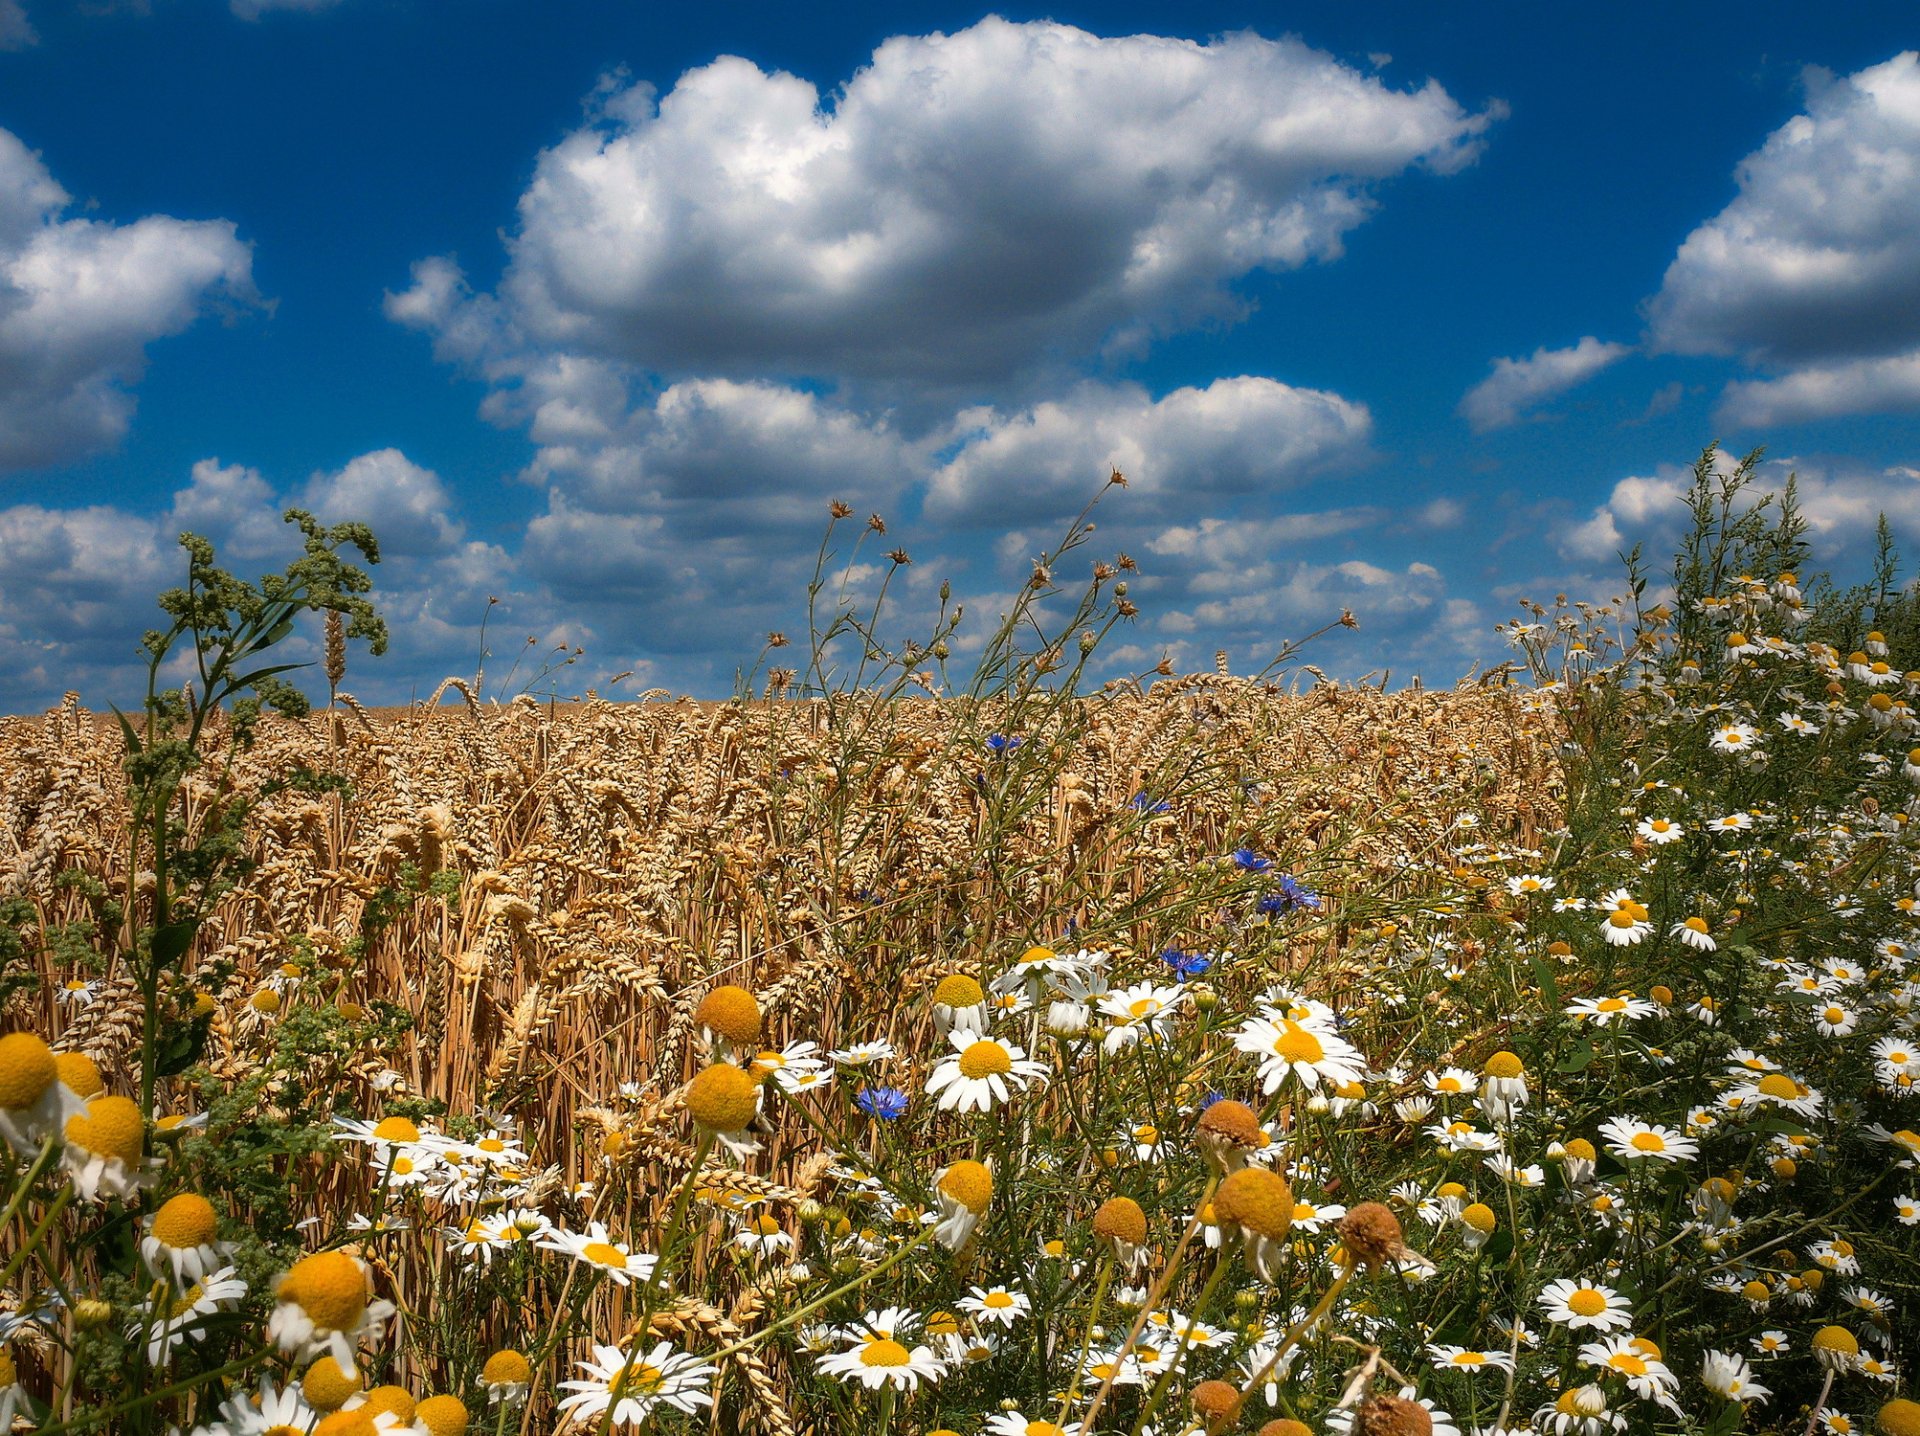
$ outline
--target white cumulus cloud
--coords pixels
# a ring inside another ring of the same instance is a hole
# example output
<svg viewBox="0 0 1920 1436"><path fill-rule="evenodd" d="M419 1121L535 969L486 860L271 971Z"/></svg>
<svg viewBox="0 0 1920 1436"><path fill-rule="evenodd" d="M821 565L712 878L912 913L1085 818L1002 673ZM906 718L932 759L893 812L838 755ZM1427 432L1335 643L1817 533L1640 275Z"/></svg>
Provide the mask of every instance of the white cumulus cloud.
<svg viewBox="0 0 1920 1436"><path fill-rule="evenodd" d="M1573 389L1632 351L1629 345L1601 341L1589 335L1570 348L1556 349L1541 348L1525 359L1501 358L1494 362L1491 375L1465 394L1458 409L1477 433L1514 425L1535 405Z"/></svg>
<svg viewBox="0 0 1920 1436"><path fill-rule="evenodd" d="M1157 400L1137 385L1083 384L1065 396L1005 415L990 410L962 416L960 449L931 476L926 512L945 522L998 525L1076 513L1115 468L1128 479L1127 512L1162 511L1296 487L1309 480L1356 467L1367 458L1372 419L1366 407L1331 392L1294 387L1263 377L1241 376L1176 390Z"/></svg>
<svg viewBox="0 0 1920 1436"><path fill-rule="evenodd" d="M37 43L38 37L20 0L0 0L0 51L24 49Z"/></svg>
<svg viewBox="0 0 1920 1436"><path fill-rule="evenodd" d="M1419 165L1446 172L1469 162L1498 108L1471 114L1434 82L1402 92L1300 43L1242 33L1202 43L1145 35L1106 39L1066 25L985 20L959 33L893 37L829 100L809 81L728 56L685 73L663 98L644 85L610 91L594 120L542 155L521 204L508 272L496 296L465 298L447 264L416 272L416 287L389 300L393 317L437 329L452 358L560 348L664 373L995 381L1043 360L1235 309L1225 285L1252 270L1290 268L1339 255L1343 235L1371 212L1370 185Z"/></svg>
<svg viewBox="0 0 1920 1436"><path fill-rule="evenodd" d="M1774 374L1733 386L1724 398L1722 420L1750 426L1920 405L1920 55L1909 51L1849 76L1810 75L1807 109L1774 132L1737 170L1738 196L1684 241L1647 309L1653 343L1671 352L1733 355Z"/></svg>
<svg viewBox="0 0 1920 1436"><path fill-rule="evenodd" d="M111 444L124 433L135 405L131 387L143 373L148 343L182 331L220 300L252 301L251 252L230 223L150 216L125 224L64 217L71 201L36 154L8 131L0 130L0 470L59 463Z"/></svg>

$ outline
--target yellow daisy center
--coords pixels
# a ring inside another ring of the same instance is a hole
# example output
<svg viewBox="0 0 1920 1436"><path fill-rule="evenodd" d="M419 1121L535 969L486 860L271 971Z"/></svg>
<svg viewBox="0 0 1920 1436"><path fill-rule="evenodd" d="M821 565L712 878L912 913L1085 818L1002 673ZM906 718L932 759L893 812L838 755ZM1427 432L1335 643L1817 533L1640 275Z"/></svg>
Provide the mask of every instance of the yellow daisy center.
<svg viewBox="0 0 1920 1436"><path fill-rule="evenodd" d="M1011 1058L1006 1048L996 1041L983 1040L972 1043L960 1055L958 1066L961 1075L973 1081L993 1075L1004 1075L1011 1071Z"/></svg>
<svg viewBox="0 0 1920 1436"><path fill-rule="evenodd" d="M1285 1021L1282 1031L1274 1042L1273 1051L1290 1063L1314 1064L1324 1059L1325 1050L1319 1039L1311 1032L1290 1019Z"/></svg>
<svg viewBox="0 0 1920 1436"><path fill-rule="evenodd" d="M398 1144L419 1142L421 1138L420 1128L411 1120L400 1116L392 1116L382 1119L374 1128L372 1134L377 1140Z"/></svg>
<svg viewBox="0 0 1920 1436"><path fill-rule="evenodd" d="M1607 1302L1603 1293L1591 1288L1580 1288L1567 1297L1567 1307L1577 1315L1590 1318L1599 1315L1607 1310Z"/></svg>
<svg viewBox="0 0 1920 1436"><path fill-rule="evenodd" d="M939 1191L976 1215L984 1213L990 1203L993 1192L993 1180L990 1170L981 1162L970 1160L962 1160L954 1163L944 1171L938 1182Z"/></svg>
<svg viewBox="0 0 1920 1436"><path fill-rule="evenodd" d="M0 1038L0 1109L19 1110L33 1106L58 1077L57 1059L46 1042L31 1033L15 1032Z"/></svg>
<svg viewBox="0 0 1920 1436"><path fill-rule="evenodd" d="M1650 1153L1659 1153L1667 1150L1667 1143L1661 1135L1655 1132L1640 1132L1631 1137L1631 1145L1637 1150Z"/></svg>
<svg viewBox="0 0 1920 1436"><path fill-rule="evenodd" d="M860 1360L863 1365L871 1367L900 1367L910 1365L912 1355L904 1345L889 1339L879 1339L867 1342L861 1349Z"/></svg>
<svg viewBox="0 0 1920 1436"><path fill-rule="evenodd" d="M335 1330L350 1330L357 1326L365 1312L368 1300L367 1277L357 1261L342 1251L311 1254L295 1264L284 1278L279 1290L280 1299L297 1302L317 1327Z"/></svg>
<svg viewBox="0 0 1920 1436"><path fill-rule="evenodd" d="M217 1212L207 1200L195 1194L183 1193L167 1201L155 1215L151 1231L153 1236L165 1246L178 1250L190 1250L212 1242L217 1234Z"/></svg>
<svg viewBox="0 0 1920 1436"><path fill-rule="evenodd" d="M957 1009L975 1007L985 1002L985 994L978 981L972 977L962 974L956 974L944 978L935 989L933 1000L935 1004Z"/></svg>

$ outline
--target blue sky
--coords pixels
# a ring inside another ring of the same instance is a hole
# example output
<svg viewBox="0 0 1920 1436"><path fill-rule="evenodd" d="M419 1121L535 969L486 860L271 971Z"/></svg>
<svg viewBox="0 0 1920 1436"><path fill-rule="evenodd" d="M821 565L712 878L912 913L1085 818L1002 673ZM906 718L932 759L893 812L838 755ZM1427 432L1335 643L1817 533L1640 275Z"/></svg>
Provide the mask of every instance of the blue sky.
<svg viewBox="0 0 1920 1436"><path fill-rule="evenodd" d="M398 640L381 664L357 660L347 687L367 701L401 699L475 667L489 597L496 675L526 635L587 650L568 682L632 681L721 694L768 629L791 630L829 499L880 511L915 562L901 591L903 634L946 578L977 614L992 614L1113 461L1134 481L1104 505L1098 548L1135 555L1141 616L1114 642L1111 670L1208 667L1221 646L1243 670L1349 607L1361 620L1308 655L1329 672L1449 680L1501 654L1493 629L1521 595L1609 594L1624 543L1670 541L1678 473L1710 438L1798 472L1834 564L1855 562L1878 511L1920 552L1920 83L1908 7L1415 5L693 6L475 0L0 0L0 710L124 696L153 593L175 579L179 528L209 531L244 569L273 561L287 502L374 521L391 551L377 574Z"/></svg>

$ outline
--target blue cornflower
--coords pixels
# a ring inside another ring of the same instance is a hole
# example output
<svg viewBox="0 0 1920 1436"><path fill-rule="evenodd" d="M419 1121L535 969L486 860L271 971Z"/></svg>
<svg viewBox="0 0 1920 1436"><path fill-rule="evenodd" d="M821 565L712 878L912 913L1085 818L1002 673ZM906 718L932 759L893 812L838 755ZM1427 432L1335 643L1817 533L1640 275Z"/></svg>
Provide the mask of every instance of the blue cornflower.
<svg viewBox="0 0 1920 1436"><path fill-rule="evenodd" d="M1135 794L1130 801L1130 806L1137 811L1155 814L1171 811L1171 803L1163 800L1155 801L1143 791Z"/></svg>
<svg viewBox="0 0 1920 1436"><path fill-rule="evenodd" d="M1171 967L1181 982L1208 971L1212 964L1211 956L1169 948L1161 953L1161 960Z"/></svg>
<svg viewBox="0 0 1920 1436"><path fill-rule="evenodd" d="M905 1115L909 1100L903 1090L893 1087L861 1087L855 1098L856 1107L871 1116L890 1121Z"/></svg>
<svg viewBox="0 0 1920 1436"><path fill-rule="evenodd" d="M1259 900L1258 911L1265 916L1280 916L1296 910L1320 911L1322 905L1319 895L1289 875L1283 874L1278 877L1279 890L1265 895Z"/></svg>
<svg viewBox="0 0 1920 1436"><path fill-rule="evenodd" d="M987 749L996 755L1005 753L1023 744L1023 738L1017 736L1011 737L997 733L989 736L985 741Z"/></svg>
<svg viewBox="0 0 1920 1436"><path fill-rule="evenodd" d="M1232 854L1232 859L1236 865L1245 871L1253 873L1267 872L1272 866L1270 861L1259 856L1251 849L1242 847Z"/></svg>

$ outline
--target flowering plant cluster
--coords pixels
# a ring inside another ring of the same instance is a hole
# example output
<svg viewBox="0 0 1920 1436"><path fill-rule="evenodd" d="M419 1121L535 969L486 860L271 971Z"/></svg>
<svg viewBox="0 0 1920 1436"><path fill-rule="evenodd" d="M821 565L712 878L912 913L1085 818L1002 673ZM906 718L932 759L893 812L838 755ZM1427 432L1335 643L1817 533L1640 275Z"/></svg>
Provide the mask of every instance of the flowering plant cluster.
<svg viewBox="0 0 1920 1436"><path fill-rule="evenodd" d="M589 751L605 734L666 743L659 730L541 728L540 750L577 743L575 786L516 766L474 714L474 783L506 789L342 842L352 803L334 791L280 793L231 892L194 895L202 928L173 971L198 1047L177 1063L164 1024L137 1047L101 1037L121 976L87 961L107 879L32 885L7 914L10 960L33 966L0 1039L0 1128L12 1164L0 1217L0 1429L419 1436L566 1429L898 1432L901 1436L1604 1436L1608 1432L1917 1431L1910 1304L1920 1298L1920 651L1903 654L1884 628L1848 633L1744 514L1698 538L1670 605L1556 605L1508 630L1534 681L1401 701L1393 721L1362 723L1311 753L1280 786L1275 744L1314 731L1309 707L1387 712L1385 694L1329 688L1286 707L1251 684L1178 684L1135 708L1041 684L1070 643L1019 657L978 705L831 704L801 725L749 730L743 709L707 731L731 754L755 749L765 800L701 776L666 791L656 763L624 786ZM352 892L352 925L265 930L236 915L298 909L331 883ZM361 750L418 804L446 774L408 766L369 723ZM645 847L700 783L728 826L703 823L681 845ZM116 909L138 928L147 898L136 872Z"/></svg>

